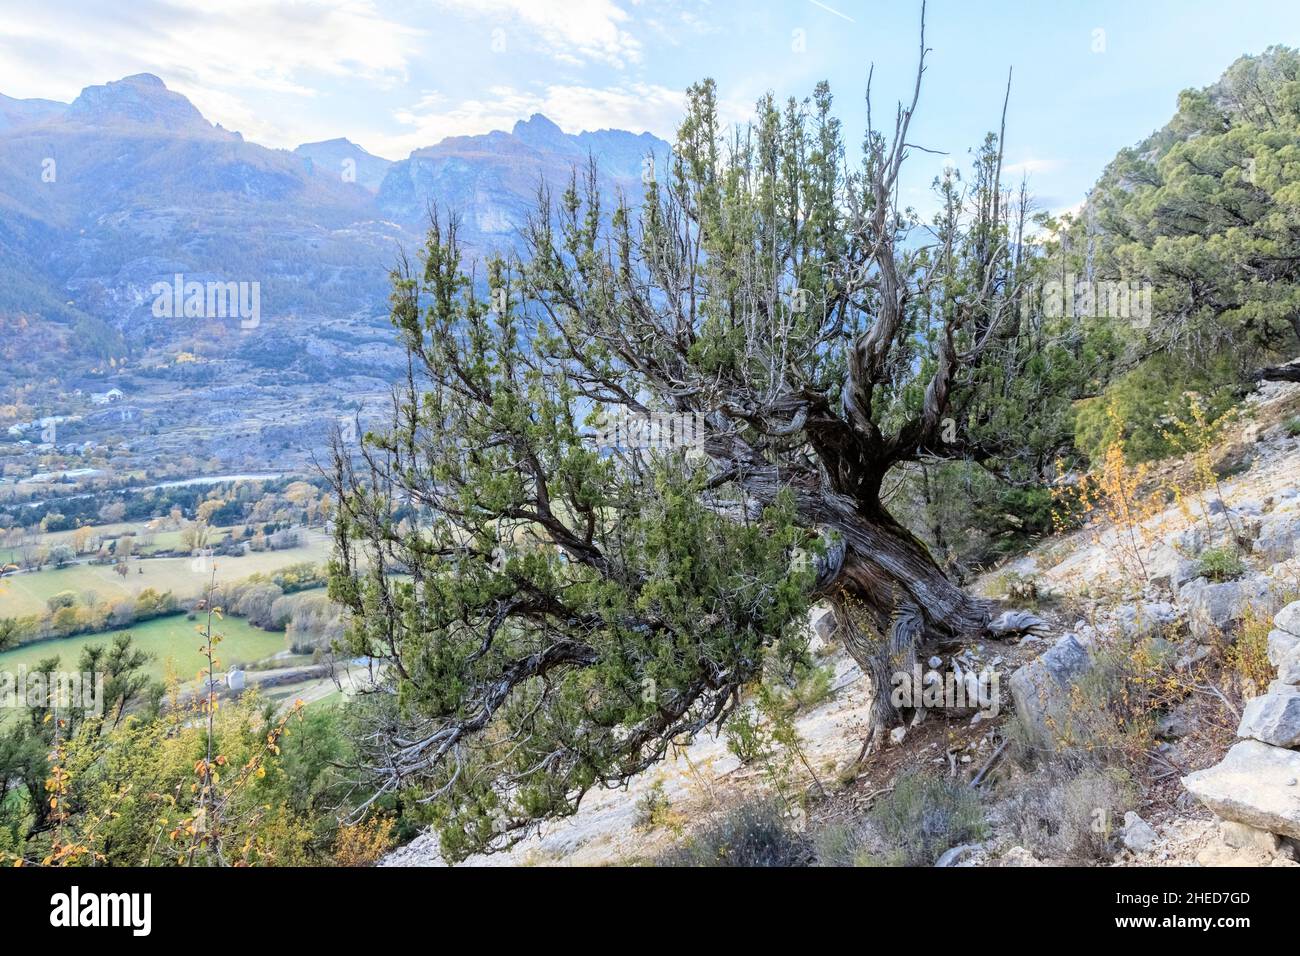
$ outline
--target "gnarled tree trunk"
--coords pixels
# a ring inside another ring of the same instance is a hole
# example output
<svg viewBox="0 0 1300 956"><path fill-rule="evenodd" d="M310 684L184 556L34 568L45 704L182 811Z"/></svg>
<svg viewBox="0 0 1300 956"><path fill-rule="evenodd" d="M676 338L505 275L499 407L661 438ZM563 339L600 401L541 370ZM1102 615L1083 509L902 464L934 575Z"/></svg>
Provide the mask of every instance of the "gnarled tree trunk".
<svg viewBox="0 0 1300 956"><path fill-rule="evenodd" d="M848 652L866 673L872 685L871 729L867 745L877 740L886 726L900 717L890 698L896 673L910 676L919 655L926 649L946 643L967 641L987 633L994 604L971 596L947 578L922 542L900 525L883 507L876 505L830 522L844 544L819 581L819 590L833 607L839 634Z"/></svg>
<svg viewBox="0 0 1300 956"><path fill-rule="evenodd" d="M1260 370L1256 376L1258 380L1273 381L1291 381L1300 382L1300 359L1280 366L1266 367ZM1296 333L1300 337L1300 329Z"/></svg>

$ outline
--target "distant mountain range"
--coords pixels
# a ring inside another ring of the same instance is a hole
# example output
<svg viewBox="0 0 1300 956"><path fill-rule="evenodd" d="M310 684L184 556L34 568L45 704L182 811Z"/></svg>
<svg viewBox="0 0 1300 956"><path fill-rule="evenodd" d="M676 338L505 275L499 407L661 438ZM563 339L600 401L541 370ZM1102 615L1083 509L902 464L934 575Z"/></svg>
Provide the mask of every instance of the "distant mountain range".
<svg viewBox="0 0 1300 956"><path fill-rule="evenodd" d="M252 363L298 361L281 348L286 330L310 337L314 325L326 325L337 348L341 319L375 326L386 313L389 271L401 247L413 254L421 244L430 207L454 209L463 219L463 238L472 252L512 248L543 179L562 189L574 167L595 156L607 198L621 192L636 202L642 193L641 171L646 155L667 156L669 145L646 133L606 130L569 135L541 114L520 122L511 131L450 138L391 163L342 138L303 145L292 151L265 148L206 120L189 101L149 73L86 88L71 104L0 96L0 326L41 333L42 354L30 356L35 371L62 349L74 367L147 352L192 335L201 323L186 317L160 319L154 312L155 285L182 275L187 283L259 283L261 320L254 328L235 329L230 345ZM0 380L24 375L22 356L8 355ZM314 352L309 340L294 355Z"/></svg>

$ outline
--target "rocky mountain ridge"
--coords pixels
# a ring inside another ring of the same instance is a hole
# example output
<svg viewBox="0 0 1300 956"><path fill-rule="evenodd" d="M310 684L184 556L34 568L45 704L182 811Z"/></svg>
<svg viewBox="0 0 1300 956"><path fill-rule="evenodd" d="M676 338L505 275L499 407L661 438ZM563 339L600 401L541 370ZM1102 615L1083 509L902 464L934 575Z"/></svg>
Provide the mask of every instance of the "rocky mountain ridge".
<svg viewBox="0 0 1300 956"><path fill-rule="evenodd" d="M384 316L387 308L388 274L401 250L418 251L431 207L454 212L463 218L462 238L470 255L516 248L519 231L544 181L559 191L589 157L597 161L603 195L639 200L642 164L648 155L667 156L668 145L650 135L608 130L570 135L540 114L516 124L512 131L448 138L394 164L342 138L300 145L293 152L263 147L206 120L189 101L149 73L85 88L71 104L0 97L0 315L71 328L79 324L96 333L64 337L66 347L85 362L125 357L182 340L197 327L194 321L157 321L153 286L182 274L187 281L259 283L262 320L242 340L276 335L276 325L304 319ZM280 353L276 367L293 366L295 358Z"/></svg>

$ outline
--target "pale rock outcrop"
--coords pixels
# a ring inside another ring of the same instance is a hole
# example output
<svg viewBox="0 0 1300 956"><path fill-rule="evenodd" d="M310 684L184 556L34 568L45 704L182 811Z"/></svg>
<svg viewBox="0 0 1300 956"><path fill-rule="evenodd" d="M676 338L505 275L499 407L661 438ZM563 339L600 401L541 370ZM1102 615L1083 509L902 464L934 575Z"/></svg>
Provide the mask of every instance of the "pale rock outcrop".
<svg viewBox="0 0 1300 956"><path fill-rule="evenodd" d="M1300 542L1300 514L1292 513L1270 515L1264 524L1259 537L1254 542L1253 551L1270 561L1282 561L1298 555L1297 546Z"/></svg>
<svg viewBox="0 0 1300 956"><path fill-rule="evenodd" d="M1153 548L1147 559L1147 567L1151 584L1171 592L1176 593L1185 585L1199 575L1199 562L1182 554L1170 546L1161 542Z"/></svg>
<svg viewBox="0 0 1300 956"><path fill-rule="evenodd" d="M1091 654L1074 633L1061 636L1054 646L1039 657L1017 669L1011 676L1009 684L1016 710L1026 731L1035 745L1048 750L1055 749L1057 738L1069 722L1070 687L1091 667Z"/></svg>
<svg viewBox="0 0 1300 956"><path fill-rule="evenodd" d="M1222 762L1213 767L1190 774L1181 780L1185 787L1221 818L1249 825L1268 832L1300 840L1300 753L1252 740L1245 740L1234 745Z"/></svg>
<svg viewBox="0 0 1300 956"><path fill-rule="evenodd" d="M1216 635L1228 630L1245 617L1248 611L1258 614L1270 613L1276 606L1274 583L1264 575L1254 575L1240 580L1212 583L1203 578L1198 578L1185 586L1179 593L1179 601L1187 612L1190 634L1202 643L1212 640Z"/></svg>
<svg viewBox="0 0 1300 956"><path fill-rule="evenodd" d="M1269 685L1268 692L1247 702L1237 734L1244 739L1235 744L1219 764L1183 777L1184 786L1222 819L1272 833L1300 840L1300 750L1292 749L1300 746L1300 632L1300 602L1291 603L1276 614L1268 645L1269 661L1278 667L1278 678Z"/></svg>
<svg viewBox="0 0 1300 956"><path fill-rule="evenodd" d="M1265 694L1249 701L1244 709L1237 733L1237 737L1253 739L1276 747L1293 748L1300 745L1300 694Z"/></svg>
<svg viewBox="0 0 1300 956"><path fill-rule="evenodd" d="M1143 637L1165 633L1179 623L1180 615L1179 609L1173 604L1168 602L1149 602L1145 603L1120 605L1114 613L1115 622L1121 632L1127 637Z"/></svg>
<svg viewBox="0 0 1300 956"><path fill-rule="evenodd" d="M1285 632L1300 638L1300 601L1289 604L1278 612L1274 618L1274 629Z"/></svg>
<svg viewBox="0 0 1300 956"><path fill-rule="evenodd" d="M1125 847L1134 852L1142 852L1148 849L1156 843L1159 837L1155 830L1135 812L1129 811L1125 814L1123 827L1120 834L1121 840Z"/></svg>

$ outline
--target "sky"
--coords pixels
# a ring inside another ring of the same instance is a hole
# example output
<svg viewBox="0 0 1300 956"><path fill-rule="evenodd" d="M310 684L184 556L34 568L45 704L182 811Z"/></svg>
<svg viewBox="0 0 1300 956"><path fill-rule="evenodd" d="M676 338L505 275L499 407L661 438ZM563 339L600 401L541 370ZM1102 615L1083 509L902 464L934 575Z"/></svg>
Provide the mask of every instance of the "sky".
<svg viewBox="0 0 1300 956"><path fill-rule="evenodd" d="M897 100L910 95L919 47L920 3L907 0L379 0L3 0L0 4L0 94L71 101L83 87L141 72L152 72L192 100L207 118L271 148L344 136L372 152L395 160L447 136L509 129L515 121L541 111L568 132L613 127L672 138L687 85L709 75L717 81L724 119L741 123L764 92L804 98L822 78L829 81L850 143L857 145L864 127L866 76L874 63L874 116L891 120ZM1180 90L1211 84L1234 59L1278 43L1300 46L1300 3L1239 0L930 0L927 18L928 67L911 141L935 153L915 151L905 181L908 200L924 206L930 183L945 163L968 164L968 150L997 126L1009 68L1012 73L1005 159L1013 176L1027 175L1038 206L1055 212L1077 205L1109 159L1168 121Z"/></svg>

